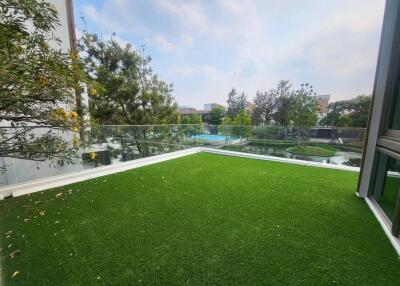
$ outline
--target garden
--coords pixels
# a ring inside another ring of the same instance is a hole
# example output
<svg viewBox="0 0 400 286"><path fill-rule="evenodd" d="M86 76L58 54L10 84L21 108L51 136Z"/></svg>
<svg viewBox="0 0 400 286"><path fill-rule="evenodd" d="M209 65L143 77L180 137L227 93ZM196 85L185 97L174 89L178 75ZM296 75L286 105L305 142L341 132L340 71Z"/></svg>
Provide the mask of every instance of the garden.
<svg viewBox="0 0 400 286"><path fill-rule="evenodd" d="M332 284L355 285L396 285L400 278L400 262L390 243L366 204L354 196L358 174L353 172L201 153L58 188L6 200L0 206L1 221L2 285L75 285L180 284L203 285L208 284L241 285L246 284L289 285L323 285Z"/></svg>

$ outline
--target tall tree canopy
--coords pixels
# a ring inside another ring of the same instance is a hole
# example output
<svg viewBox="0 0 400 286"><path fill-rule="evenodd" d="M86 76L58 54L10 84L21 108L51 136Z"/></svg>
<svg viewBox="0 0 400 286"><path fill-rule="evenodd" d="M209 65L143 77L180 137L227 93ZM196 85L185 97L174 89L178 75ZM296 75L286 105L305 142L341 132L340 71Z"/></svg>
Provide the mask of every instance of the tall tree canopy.
<svg viewBox="0 0 400 286"><path fill-rule="evenodd" d="M296 126L309 127L313 126L317 123L318 119L317 114L318 108L316 96L312 86L307 83L301 85L300 89L295 91L292 101L289 108L289 114L288 118L291 123Z"/></svg>
<svg viewBox="0 0 400 286"><path fill-rule="evenodd" d="M292 86L288 80L281 80L276 87L263 92L257 91L256 96L254 99L254 107L252 111L252 121L254 125L265 124L270 124L273 119L277 124L285 126L293 125L305 127L309 127L315 125L317 121L317 103L316 94L310 84L302 84L298 90L292 90ZM230 110L232 115L235 107L239 105L235 102L241 102L242 98L238 98L237 95L236 90L233 89L229 95L228 100L228 105L230 102L231 109L228 108L228 115ZM244 105L241 110L244 110Z"/></svg>
<svg viewBox="0 0 400 286"><path fill-rule="evenodd" d="M228 106L227 111L228 116L232 118L232 119L236 117L236 116L239 112L240 111L245 109L246 105L247 96L243 92L239 95L236 89L232 88L228 95L228 99L227 102Z"/></svg>
<svg viewBox="0 0 400 286"><path fill-rule="evenodd" d="M72 161L78 141L76 136L72 141L73 145L68 143L71 132L78 132L82 124L74 103L75 95L82 92L81 84L85 79L85 75L78 57L76 53L69 54L62 51L56 44L60 42L53 34L55 28L59 23L56 8L44 1L34 0L22 0L16 1L6 0L0 2L0 121L12 128L0 128L0 157L10 157L41 161L48 159L54 159L61 163ZM68 136L60 131L67 129L71 131ZM50 127L39 130L32 127Z"/></svg>
<svg viewBox="0 0 400 286"><path fill-rule="evenodd" d="M277 98L276 109L272 117L274 121L280 125L285 126L289 125L290 124L289 119L290 105L291 107L295 95L293 90L292 89L292 85L289 80L281 80L278 84L276 92L277 94Z"/></svg>
<svg viewBox="0 0 400 286"><path fill-rule="evenodd" d="M220 106L217 106L212 109L210 113L210 117L209 124L214 125L219 125L221 124L226 112L224 107Z"/></svg>
<svg viewBox="0 0 400 286"><path fill-rule="evenodd" d="M278 104L278 93L276 89L272 89L263 92L257 91L256 96L254 99L254 108L252 112L252 120L254 125L263 124L268 124L271 120L276 108Z"/></svg>
<svg viewBox="0 0 400 286"><path fill-rule="evenodd" d="M179 118L177 106L171 94L172 89L172 85L168 84L162 80L155 74L150 66L151 58L144 56L129 44L123 47L116 41L113 38L109 40L102 40L97 35L85 33L79 43L79 47L85 56L84 60L87 71L91 79L95 80L97 85L91 88L90 109L91 116L104 124L154 124L177 123Z"/></svg>
<svg viewBox="0 0 400 286"><path fill-rule="evenodd" d="M327 115L320 120L320 125L326 126L347 127L367 127L368 118L370 109L371 101L371 96L361 95L356 97L348 100L334 102L329 105L329 111Z"/></svg>

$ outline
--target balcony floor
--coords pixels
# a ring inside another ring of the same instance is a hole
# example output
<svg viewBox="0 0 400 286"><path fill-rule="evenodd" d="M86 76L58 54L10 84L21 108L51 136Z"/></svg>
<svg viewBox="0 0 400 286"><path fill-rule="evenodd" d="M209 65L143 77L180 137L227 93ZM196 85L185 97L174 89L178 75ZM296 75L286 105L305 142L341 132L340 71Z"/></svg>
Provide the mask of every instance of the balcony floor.
<svg viewBox="0 0 400 286"><path fill-rule="evenodd" d="M1 272L3 285L89 285L176 284L203 285L207 284L300 285L396 285L400 279L400 261L386 236L366 204L355 196L358 173L201 153L48 191L2 201L0 209L0 238L2 251ZM8 255L20 249L12 260ZM19 274L11 278L16 270Z"/></svg>

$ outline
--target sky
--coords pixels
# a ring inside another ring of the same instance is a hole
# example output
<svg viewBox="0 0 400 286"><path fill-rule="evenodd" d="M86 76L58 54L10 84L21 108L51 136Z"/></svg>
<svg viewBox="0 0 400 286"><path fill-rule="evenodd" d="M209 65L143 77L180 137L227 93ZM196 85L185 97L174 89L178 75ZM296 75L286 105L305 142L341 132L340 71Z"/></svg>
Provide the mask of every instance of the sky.
<svg viewBox="0 0 400 286"><path fill-rule="evenodd" d="M240 92L244 91L251 102L257 92L274 88L281 79L290 80L295 88L302 83L311 83L318 94L331 94L331 101L347 99L362 94L372 94L385 1L381 0L241 0L104 0L74 0L75 22L78 30L84 29L83 16L89 32L99 34L105 39L115 33L115 39L123 45L130 43L136 48L145 47L145 52L152 57L152 66L157 74L165 81L173 84L173 96L180 106L190 106L202 109L204 104L214 102L226 105L227 94L234 87Z"/></svg>

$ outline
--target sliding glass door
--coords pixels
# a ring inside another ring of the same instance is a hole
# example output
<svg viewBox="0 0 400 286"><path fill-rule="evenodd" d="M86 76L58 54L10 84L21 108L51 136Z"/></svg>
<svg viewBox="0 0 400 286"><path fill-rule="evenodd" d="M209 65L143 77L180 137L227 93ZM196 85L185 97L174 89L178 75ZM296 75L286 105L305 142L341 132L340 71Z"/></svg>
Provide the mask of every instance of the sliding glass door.
<svg viewBox="0 0 400 286"><path fill-rule="evenodd" d="M386 150L381 149L378 162L377 169L373 191L370 197L375 200L379 205L392 225L392 232L395 236L399 236L400 219L399 221L400 179L400 156L393 154L387 153ZM389 155L395 155L394 157L390 157Z"/></svg>
<svg viewBox="0 0 400 286"><path fill-rule="evenodd" d="M358 190L358 196L362 198L367 198L371 200L374 206L377 206L381 211L385 220L385 224L390 227L391 231L394 236L399 237L400 229L400 1L396 0L387 0L386 5L377 67L368 130L366 146L364 151Z"/></svg>

